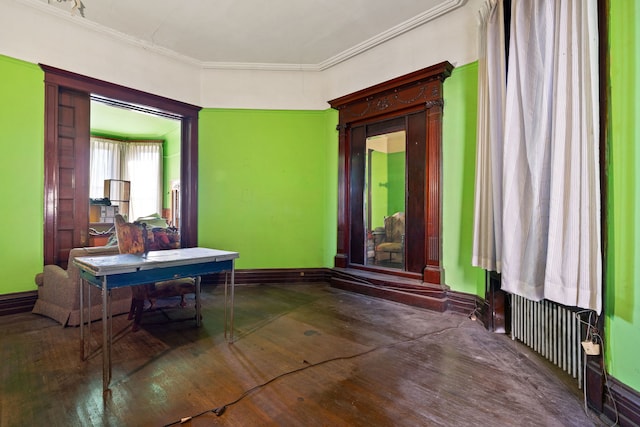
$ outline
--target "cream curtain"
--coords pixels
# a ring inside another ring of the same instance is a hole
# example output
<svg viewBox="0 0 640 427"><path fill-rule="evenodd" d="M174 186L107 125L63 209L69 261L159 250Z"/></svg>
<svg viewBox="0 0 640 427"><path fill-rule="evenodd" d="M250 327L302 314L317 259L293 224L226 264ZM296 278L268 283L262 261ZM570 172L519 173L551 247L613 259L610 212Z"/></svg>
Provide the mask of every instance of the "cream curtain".
<svg viewBox="0 0 640 427"><path fill-rule="evenodd" d="M90 198L100 198L104 197L104 179L120 179L121 174L120 170L121 156L120 144L116 141L100 138L92 137L90 140Z"/></svg>
<svg viewBox="0 0 640 427"><path fill-rule="evenodd" d="M502 271L502 288L506 291L534 300L548 299L569 306L577 306L601 312L601 250L599 175L598 57L597 0L512 0L512 10L503 141L502 186L492 194L502 194L502 256L495 266Z"/></svg>
<svg viewBox="0 0 640 427"><path fill-rule="evenodd" d="M162 214L162 200L163 178L162 161L163 157L162 148L162 143L143 142L139 143L133 142L127 142L124 148L123 179L131 181L131 200L130 204L131 218L133 219L154 214Z"/></svg>
<svg viewBox="0 0 640 427"><path fill-rule="evenodd" d="M505 42L503 0L491 0L486 2L479 15L479 22L478 99L475 206L474 213L474 242L472 258L472 265L488 270L500 272L501 268L502 240L502 152L506 82L505 57L504 48Z"/></svg>
<svg viewBox="0 0 640 427"><path fill-rule="evenodd" d="M163 167L163 145L161 141L154 141L134 142L92 137L90 141L91 151L90 174L90 198L104 198L104 179L121 179L131 181L131 188L129 212L129 219L134 219L156 213L162 214Z"/></svg>

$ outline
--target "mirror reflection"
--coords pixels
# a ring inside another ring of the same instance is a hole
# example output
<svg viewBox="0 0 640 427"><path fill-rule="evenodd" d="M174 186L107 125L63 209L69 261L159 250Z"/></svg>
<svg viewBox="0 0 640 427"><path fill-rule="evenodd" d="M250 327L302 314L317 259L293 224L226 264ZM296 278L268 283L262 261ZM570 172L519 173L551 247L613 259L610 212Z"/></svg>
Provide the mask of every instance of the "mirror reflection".
<svg viewBox="0 0 640 427"><path fill-rule="evenodd" d="M365 168L365 223L367 240L366 251L366 265L404 270L405 262L405 242L406 160L406 131L400 131L367 138L366 145L367 158Z"/></svg>

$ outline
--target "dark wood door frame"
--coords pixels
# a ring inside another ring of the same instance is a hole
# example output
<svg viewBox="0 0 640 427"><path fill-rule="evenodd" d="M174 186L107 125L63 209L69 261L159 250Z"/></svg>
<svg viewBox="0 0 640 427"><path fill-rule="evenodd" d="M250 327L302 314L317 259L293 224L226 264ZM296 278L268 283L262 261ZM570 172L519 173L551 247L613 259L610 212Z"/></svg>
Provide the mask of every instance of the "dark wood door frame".
<svg viewBox="0 0 640 427"><path fill-rule="evenodd" d="M45 65L39 64L45 73L45 133L44 232L44 264L58 264L55 253L55 225L57 212L55 183L57 182L57 157L56 153L57 129L56 123L57 101L60 88L66 88L96 96L138 109L151 110L161 116L174 118L181 121L181 246L186 247L197 246L197 187L198 165L198 115L201 107L189 104L119 85Z"/></svg>

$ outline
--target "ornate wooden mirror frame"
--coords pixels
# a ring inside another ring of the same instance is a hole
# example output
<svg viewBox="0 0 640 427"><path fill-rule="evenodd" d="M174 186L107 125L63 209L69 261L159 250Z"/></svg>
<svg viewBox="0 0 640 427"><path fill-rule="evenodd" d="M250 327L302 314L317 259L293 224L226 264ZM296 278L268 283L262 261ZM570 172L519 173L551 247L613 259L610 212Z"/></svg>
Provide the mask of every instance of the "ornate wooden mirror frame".
<svg viewBox="0 0 640 427"><path fill-rule="evenodd" d="M451 73L453 66L447 61L432 66L330 101L331 107L339 111L339 184L337 251L334 267L376 271L374 266L365 265L363 258L366 233L363 223L364 165L364 144L367 137L380 133L381 129L402 127L406 132L406 203L405 270L384 269L383 273L415 279L431 284L440 285L442 276L441 213L441 158L443 98L442 91L444 81Z"/></svg>

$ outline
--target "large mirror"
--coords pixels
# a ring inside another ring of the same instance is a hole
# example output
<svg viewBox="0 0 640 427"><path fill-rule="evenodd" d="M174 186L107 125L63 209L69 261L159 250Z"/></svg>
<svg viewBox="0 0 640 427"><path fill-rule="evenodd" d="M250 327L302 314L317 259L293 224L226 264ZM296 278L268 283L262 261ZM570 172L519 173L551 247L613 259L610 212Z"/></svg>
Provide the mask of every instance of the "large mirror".
<svg viewBox="0 0 640 427"><path fill-rule="evenodd" d="M366 196L364 202L365 209L366 247L366 252L365 265L404 270L405 262L405 237L406 223L405 218L406 196L406 131L399 131L391 133L373 136L366 139L365 188Z"/></svg>
<svg viewBox="0 0 640 427"><path fill-rule="evenodd" d="M399 285L393 277L418 280L414 283L435 285L439 289L442 277L441 255L442 251L441 226L441 159L443 98L441 85L454 68L449 62L443 62L329 101L330 105L339 111L338 135L339 139L337 247L334 266L369 282ZM332 279L334 283L346 283L344 279ZM350 289L357 286L354 280L349 282Z"/></svg>

